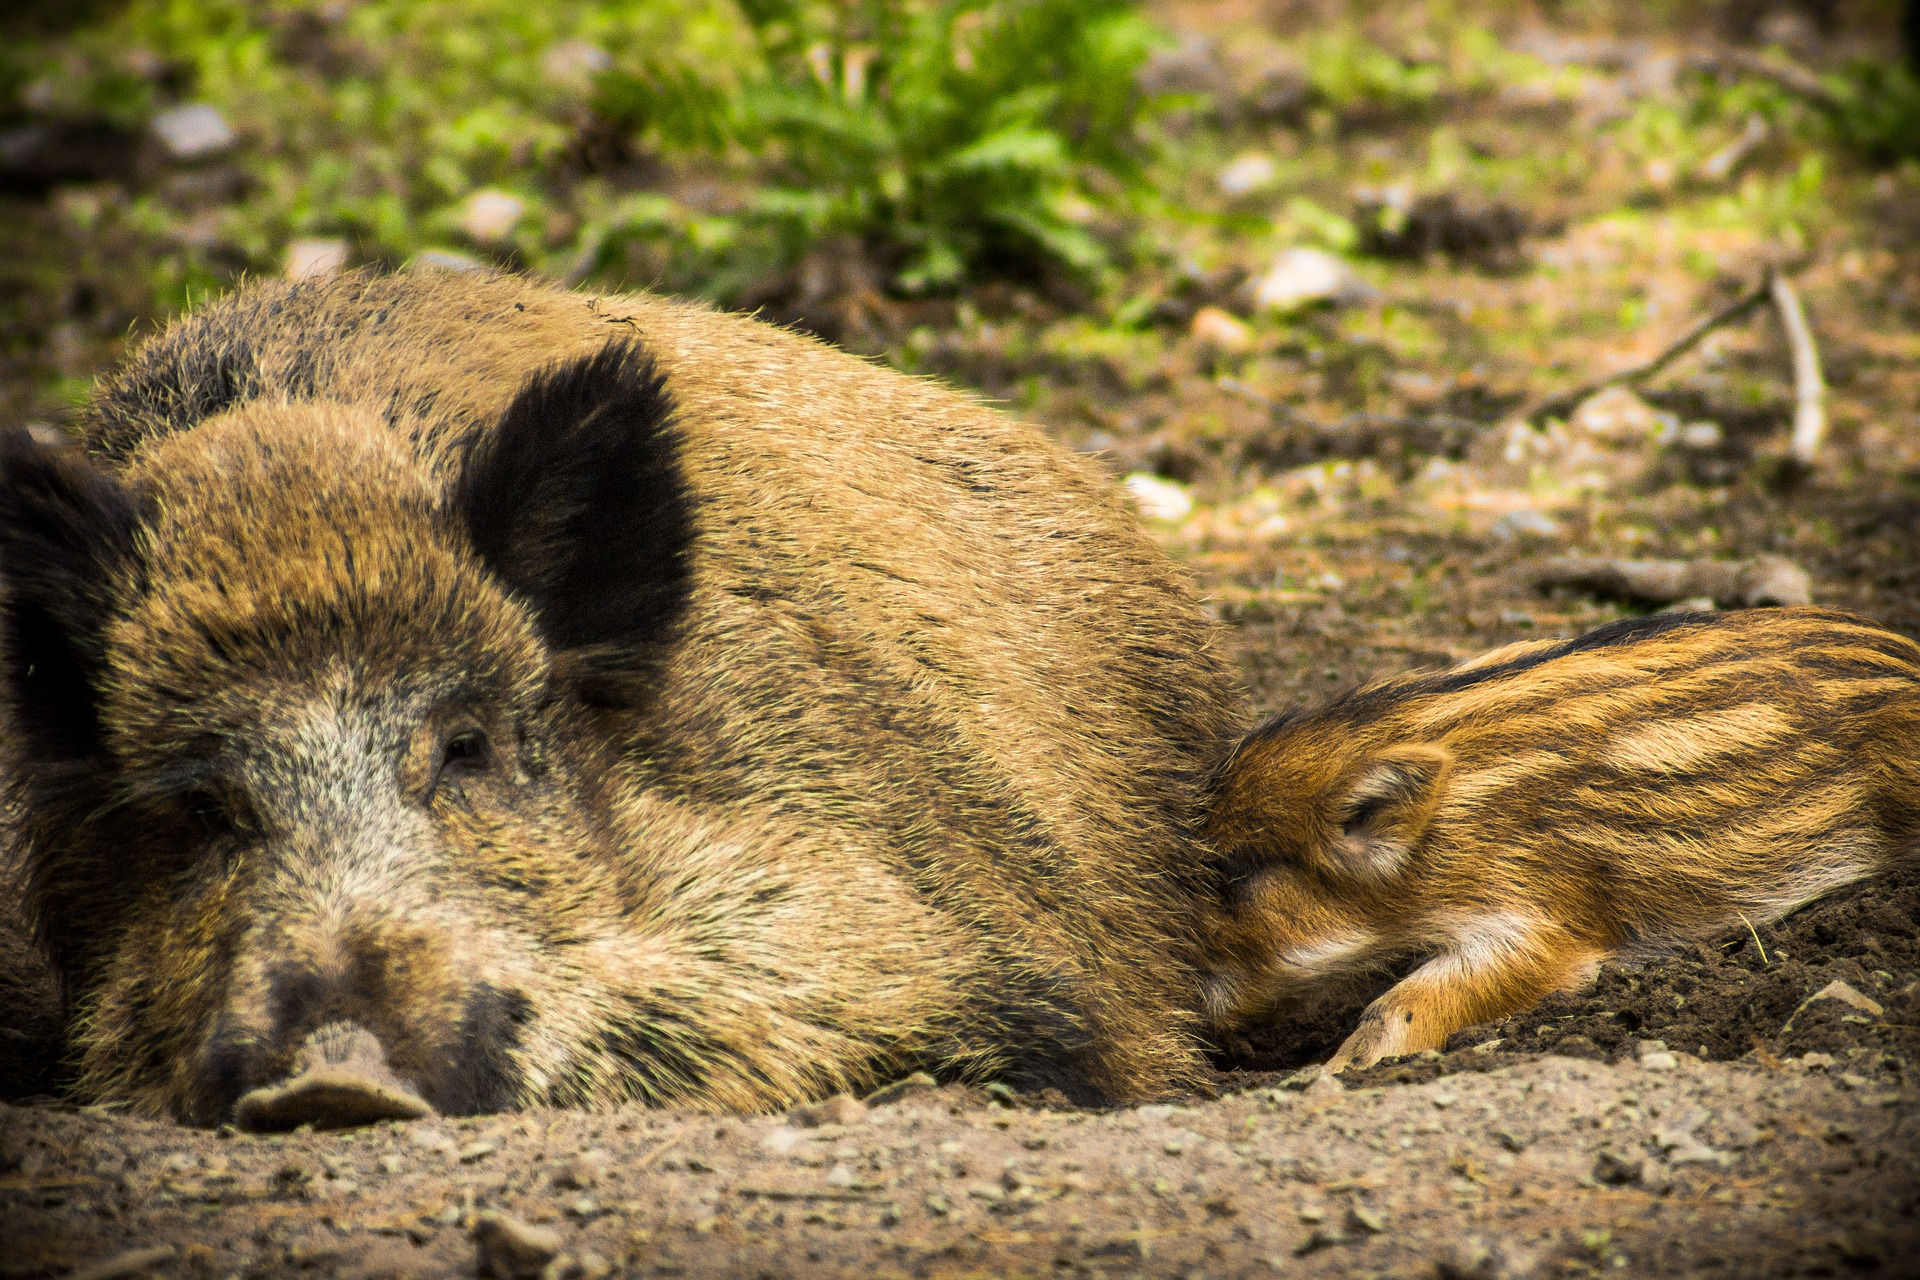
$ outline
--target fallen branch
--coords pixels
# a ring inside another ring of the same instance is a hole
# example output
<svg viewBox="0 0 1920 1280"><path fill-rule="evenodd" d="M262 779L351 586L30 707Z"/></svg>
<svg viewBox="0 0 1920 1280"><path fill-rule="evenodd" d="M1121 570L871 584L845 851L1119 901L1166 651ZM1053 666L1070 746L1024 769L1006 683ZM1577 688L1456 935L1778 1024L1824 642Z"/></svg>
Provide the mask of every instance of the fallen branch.
<svg viewBox="0 0 1920 1280"><path fill-rule="evenodd" d="M1764 554L1745 561L1628 560L1587 556L1563 556L1542 563L1533 575L1537 588L1572 587L1600 596L1652 604L1667 604L1700 597L1711 598L1719 607L1802 606L1811 602L1811 581L1805 570L1782 556Z"/></svg>
<svg viewBox="0 0 1920 1280"><path fill-rule="evenodd" d="M1772 295L1773 283L1779 274L1770 268L1762 279L1732 302L1698 321L1664 350L1649 361L1547 397L1522 410L1517 416L1522 421L1530 422L1542 417L1563 417L1592 395L1613 386L1640 384L1657 375L1696 346L1713 331L1743 317L1765 303Z"/></svg>
<svg viewBox="0 0 1920 1280"><path fill-rule="evenodd" d="M1827 421L1824 405L1825 388L1817 348L1798 295L1784 274L1774 270L1769 276L1770 292L1788 342L1792 358L1795 399L1795 414L1789 454L1794 462L1804 467L1811 467L1826 430Z"/></svg>

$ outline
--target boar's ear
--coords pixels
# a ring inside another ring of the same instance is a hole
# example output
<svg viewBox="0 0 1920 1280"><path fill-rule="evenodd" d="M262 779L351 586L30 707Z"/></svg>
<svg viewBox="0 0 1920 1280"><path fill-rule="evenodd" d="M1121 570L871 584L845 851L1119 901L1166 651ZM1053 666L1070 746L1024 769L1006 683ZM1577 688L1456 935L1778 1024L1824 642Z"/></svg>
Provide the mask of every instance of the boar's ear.
<svg viewBox="0 0 1920 1280"><path fill-rule="evenodd" d="M74 763L105 754L99 700L106 663L104 632L113 610L115 582L135 560L140 508L133 494L71 447L41 444L24 428L0 431L0 638L5 665L5 692L24 760L48 764Z"/></svg>
<svg viewBox="0 0 1920 1280"><path fill-rule="evenodd" d="M690 592L691 505L677 456L671 401L650 359L632 343L615 341L594 355L539 371L528 380L496 426L475 445L463 465L450 500L485 565L536 610L543 632L581 696L600 705L627 706L644 700L646 676L658 666Z"/></svg>
<svg viewBox="0 0 1920 1280"><path fill-rule="evenodd" d="M1368 756L1340 787L1337 812L1342 830L1336 844L1336 858L1349 873L1373 877L1387 876L1399 869L1428 826L1453 760L1450 751L1435 744L1413 744L1388 748Z"/></svg>

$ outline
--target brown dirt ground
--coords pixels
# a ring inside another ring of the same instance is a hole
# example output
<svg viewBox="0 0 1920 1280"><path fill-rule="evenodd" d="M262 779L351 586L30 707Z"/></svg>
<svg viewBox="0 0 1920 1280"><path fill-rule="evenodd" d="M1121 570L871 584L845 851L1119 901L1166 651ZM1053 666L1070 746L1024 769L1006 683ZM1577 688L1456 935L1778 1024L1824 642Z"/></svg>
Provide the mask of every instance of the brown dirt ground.
<svg viewBox="0 0 1920 1280"><path fill-rule="evenodd" d="M815 1124L660 1112L540 1113L267 1137L190 1130L55 1102L54 994L0 910L0 1277L49 1277L119 1259L104 1275L191 1277L473 1275L475 1215L501 1210L558 1233L557 1275L1243 1276L1920 1275L1920 873L1912 868L1644 965L1608 965L1594 984L1421 1056L1311 1087L1296 1069L1338 1041L1346 1010L1223 1047L1216 1095L1101 1113L950 1086ZM1565 145L1591 156L1526 250L1549 269L1489 271L1439 260L1375 273L1381 298L1321 320L1319 339L1267 325L1251 353L1221 358L1185 330L1195 304L1234 305L1231 285L1201 280L1192 299L1170 288L1166 325L1132 357L1048 355L1046 307L977 297L982 324L946 319L916 366L1006 398L1074 446L1190 485L1195 513L1155 529L1233 627L1255 711L1317 699L1374 676L1445 663L1514 639L1575 634L1621 613L1617 604L1534 592L1529 570L1544 555L1793 556L1813 574L1816 599L1920 631L1920 170L1848 179L1794 251L1833 383L1833 434L1814 476L1783 484L1777 454L1790 417L1778 334L1764 319L1724 331L1648 395L1658 407L1724 428L1713 449L1604 445L1536 432L1517 455L1500 416L1535 395L1653 354L1692 317L1729 297L1778 246L1691 214L1721 196L1649 187L1636 159L1575 110L1532 116L1465 105L1456 123L1475 148L1498 157ZM1333 421L1351 408L1465 414L1480 431L1328 437L1262 405L1264 395ZM1428 129L1353 125L1366 166L1391 171L1424 163ZM126 318L94 299L99 339L58 369L79 378L111 360ZM1196 0L1169 8L1202 28L1263 9L1237 0ZM60 316L80 308L72 292L8 279L8 289ZM1879 1004L1879 1014L1809 997L1837 979ZM84 273L115 280L114 247L94 238ZM0 375L6 404L27 405L11 346ZM1595 92L1634 84L1633 59L1660 53L1658 33ZM1501 531L1506 512L1550 516L1547 533ZM1408 317L1433 329L1435 347L1396 347ZM1605 318L1643 300L1660 318L1626 327ZM1287 149L1286 127L1231 142ZM29 353L36 369L67 349L50 339ZM1651 211L1624 231L1610 216L1622 206Z"/></svg>

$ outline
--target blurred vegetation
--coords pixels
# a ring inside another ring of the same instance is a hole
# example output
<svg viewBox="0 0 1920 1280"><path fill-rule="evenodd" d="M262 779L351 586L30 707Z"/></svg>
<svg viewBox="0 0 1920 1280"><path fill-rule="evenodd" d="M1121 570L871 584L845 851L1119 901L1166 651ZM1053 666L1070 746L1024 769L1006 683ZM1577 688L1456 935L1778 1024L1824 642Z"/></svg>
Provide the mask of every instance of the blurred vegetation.
<svg viewBox="0 0 1920 1280"><path fill-rule="evenodd" d="M36 185L0 175L0 201L14 251L0 266L0 377L15 405L42 414L76 398L128 329L255 275L288 270L290 246L321 241L347 264L494 264L606 289L656 287L765 310L909 367L943 371L1022 401L1083 383L1139 390L1155 385L1165 337L1210 303L1240 315L1264 350L1312 353L1351 408L1376 404L1397 362L1481 361L1568 332L1646 318L1632 298L1577 320L1516 316L1503 331L1468 333L1412 307L1364 314L1364 340L1317 308L1254 306L1247 282L1282 249L1313 246L1347 262L1363 294L1436 260L1484 271L1518 270L1524 243L1592 218L1756 234L1805 248L1875 173L1920 173L1920 85L1892 56L1831 58L1797 81L1770 73L1761 58L1699 67L1682 59L1667 88L1635 87L1652 38L1684 49L1703 21L1774 57L1736 2L1548 5L1571 30L1633 32L1591 56L1516 40L1522 0L1448 0L1398 8L1311 4L1254 45L1191 48L1152 7L1119 0L203 0L91 0L14 12L0 46L0 149L39 129L63 172ZM153 121L188 103L213 106L236 133L233 145L196 159L157 154ZM1891 31L1894 0L1851 0L1843 26L1858 10ZM1020 322L974 342L980 313Z"/></svg>
<svg viewBox="0 0 1920 1280"><path fill-rule="evenodd" d="M671 152L745 158L758 180L738 214L717 230L722 246L739 248L743 262L714 264L725 276L758 267L791 265L819 243L853 239L882 262L896 286L911 292L952 286L994 264L1045 263L1088 273L1107 263L1107 249L1088 228L1100 201L1124 200L1142 180L1144 99L1135 80L1148 52L1165 38L1124 0L948 0L933 4L896 0L831 5L751 0L741 5L752 57L739 69L714 69L656 54L638 73L611 69L599 78L593 106L600 117Z"/></svg>

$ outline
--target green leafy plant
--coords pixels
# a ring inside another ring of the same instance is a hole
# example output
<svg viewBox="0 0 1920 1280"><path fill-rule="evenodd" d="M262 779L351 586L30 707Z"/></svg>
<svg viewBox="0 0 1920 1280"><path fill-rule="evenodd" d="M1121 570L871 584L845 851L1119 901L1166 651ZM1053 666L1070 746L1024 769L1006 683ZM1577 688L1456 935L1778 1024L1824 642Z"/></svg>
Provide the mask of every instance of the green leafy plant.
<svg viewBox="0 0 1920 1280"><path fill-rule="evenodd" d="M661 150L729 156L746 164L758 181L737 216L744 228L732 249L793 262L819 244L856 240L909 292L949 287L997 262L1046 263L1088 273L1107 261L1107 250L1089 228L1099 209L1140 184L1143 149L1138 127L1151 105L1136 88L1137 70L1161 37L1127 0L877 0L817 5L799 0L741 0L758 61L727 84L691 66L657 58L639 72L608 72L600 82L596 108L646 135Z"/></svg>

